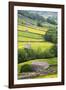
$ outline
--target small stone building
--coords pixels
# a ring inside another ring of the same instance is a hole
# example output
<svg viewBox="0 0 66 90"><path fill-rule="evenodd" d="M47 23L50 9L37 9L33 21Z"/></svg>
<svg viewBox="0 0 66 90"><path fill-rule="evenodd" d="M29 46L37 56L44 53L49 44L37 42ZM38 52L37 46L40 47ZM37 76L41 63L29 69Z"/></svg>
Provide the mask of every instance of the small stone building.
<svg viewBox="0 0 66 90"><path fill-rule="evenodd" d="M49 64L46 62L33 62L32 65L33 71L40 72L38 71L43 71L49 67Z"/></svg>
<svg viewBox="0 0 66 90"><path fill-rule="evenodd" d="M31 49L31 44L26 44L25 43L24 48Z"/></svg>

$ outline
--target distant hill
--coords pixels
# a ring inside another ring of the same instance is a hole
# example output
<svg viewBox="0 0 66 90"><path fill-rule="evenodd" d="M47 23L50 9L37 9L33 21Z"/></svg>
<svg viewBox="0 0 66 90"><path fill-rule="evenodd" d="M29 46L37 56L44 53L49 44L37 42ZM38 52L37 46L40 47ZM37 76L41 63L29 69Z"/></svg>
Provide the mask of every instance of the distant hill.
<svg viewBox="0 0 66 90"><path fill-rule="evenodd" d="M43 11L37 11L27 10L29 11L25 10L18 10L18 12L19 18L23 19L23 16L33 20L34 22L34 20L41 23L46 23L44 22L56 25L57 23L57 12Z"/></svg>
<svg viewBox="0 0 66 90"><path fill-rule="evenodd" d="M33 14L37 13L42 16L45 17L49 18L47 17L51 16L49 17L55 17L56 19L57 15L57 12L45 11L28 11L31 13L35 13Z"/></svg>

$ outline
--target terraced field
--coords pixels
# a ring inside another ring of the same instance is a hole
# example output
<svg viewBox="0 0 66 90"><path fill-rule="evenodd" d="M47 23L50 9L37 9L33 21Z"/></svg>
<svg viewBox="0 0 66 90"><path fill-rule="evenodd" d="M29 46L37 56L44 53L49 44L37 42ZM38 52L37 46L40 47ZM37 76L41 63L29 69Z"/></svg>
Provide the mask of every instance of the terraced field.
<svg viewBox="0 0 66 90"><path fill-rule="evenodd" d="M23 37L27 37L37 39L42 39L42 35L41 34L31 33L33 32L29 32L25 31L27 32L23 31L18 31L18 37L23 36Z"/></svg>
<svg viewBox="0 0 66 90"><path fill-rule="evenodd" d="M19 22L18 27L18 42L22 43L20 42L23 41L39 41L37 42L42 41L44 41L44 37L43 37L46 32L48 29L49 28L42 27L44 28L40 27L39 27L35 25L32 25L36 22L28 18L24 18L24 16L20 17L24 19L19 19L18 17L18 24ZM21 22L21 23L20 24L20 22Z"/></svg>
<svg viewBox="0 0 66 90"><path fill-rule="evenodd" d="M44 48L49 47L53 45L53 44L49 42L46 42L44 39L44 34L46 33L47 29L47 27L44 31L39 29L33 28L26 27L28 28L25 27L27 26L22 26L18 25L18 48L21 48L25 46L23 45L30 43L31 45L31 47L37 47L35 46ZM26 41L26 42L25 43L25 41ZM41 43L40 44L40 42L41 42ZM49 46L48 45L49 43Z"/></svg>
<svg viewBox="0 0 66 90"><path fill-rule="evenodd" d="M18 30L25 31L33 32L36 33L44 35L48 28L44 27L43 28L35 26L31 25L33 26L29 25L31 26L23 24L22 25L18 25Z"/></svg>
<svg viewBox="0 0 66 90"><path fill-rule="evenodd" d="M44 41L44 38L43 37L46 32L47 31L43 31L39 29L27 27L26 29L26 26L18 26L18 40L21 41ZM22 39L21 40L21 38L22 38ZM24 40L24 38L25 38L25 39Z"/></svg>
<svg viewBox="0 0 66 90"><path fill-rule="evenodd" d="M29 44L30 45L32 49L37 50L39 47L41 50L45 50L50 48L55 44L45 41L44 39L44 35L46 32L47 31L38 30L29 28L28 30L27 28L28 31L25 30L26 27L23 27L23 29L21 25L21 30L20 31L18 27L18 48L24 48L25 46L25 45Z"/></svg>

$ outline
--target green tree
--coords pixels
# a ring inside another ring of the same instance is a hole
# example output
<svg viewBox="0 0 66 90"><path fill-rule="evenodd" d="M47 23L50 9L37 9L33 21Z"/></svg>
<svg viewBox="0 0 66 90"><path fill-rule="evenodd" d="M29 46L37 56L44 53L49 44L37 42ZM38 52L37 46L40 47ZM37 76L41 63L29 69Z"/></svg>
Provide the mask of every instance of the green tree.
<svg viewBox="0 0 66 90"><path fill-rule="evenodd" d="M28 64L24 64L21 68L20 73L25 72L32 72L32 66Z"/></svg>
<svg viewBox="0 0 66 90"><path fill-rule="evenodd" d="M57 29L56 28L52 28L48 30L44 36L44 39L47 41L52 42L56 44L57 42Z"/></svg>
<svg viewBox="0 0 66 90"><path fill-rule="evenodd" d="M48 17L47 20L47 22L52 24L57 25L57 22L55 18L53 17Z"/></svg>
<svg viewBox="0 0 66 90"><path fill-rule="evenodd" d="M42 23L38 21L37 24L37 26L42 27Z"/></svg>

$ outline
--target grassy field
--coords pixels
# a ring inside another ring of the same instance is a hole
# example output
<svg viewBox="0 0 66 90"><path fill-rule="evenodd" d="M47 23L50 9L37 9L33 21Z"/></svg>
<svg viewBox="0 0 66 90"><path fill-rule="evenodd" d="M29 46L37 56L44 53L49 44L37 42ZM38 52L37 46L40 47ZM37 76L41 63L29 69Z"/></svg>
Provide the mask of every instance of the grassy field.
<svg viewBox="0 0 66 90"><path fill-rule="evenodd" d="M49 42L19 42L18 44L18 48L24 48L26 44L30 44L32 49L35 50L36 50L40 49L41 51L46 50L52 47L54 44Z"/></svg>
<svg viewBox="0 0 66 90"><path fill-rule="evenodd" d="M37 28L34 27L34 29L31 25L30 27L24 25L20 26L22 25L18 25L18 30L24 31L28 30L30 32L40 34L44 35L48 28L44 27L42 29L38 27L39 28L35 27Z"/></svg>
<svg viewBox="0 0 66 90"><path fill-rule="evenodd" d="M28 28L30 27L26 28L26 26L22 26L18 25L18 41L44 41L44 37L43 37L46 32L47 31L43 31L39 29L37 30L36 28L32 29L34 28Z"/></svg>
<svg viewBox="0 0 66 90"><path fill-rule="evenodd" d="M22 37L18 37L18 40L19 42L24 41L25 42L26 41L30 42L31 41L45 41L41 39L37 39L28 37L20 36Z"/></svg>
<svg viewBox="0 0 66 90"><path fill-rule="evenodd" d="M21 31L23 32L18 31L18 36L22 36L27 37L38 39L42 39L42 35L40 34L38 34L30 32L25 32Z"/></svg>

